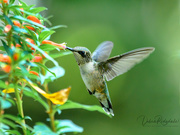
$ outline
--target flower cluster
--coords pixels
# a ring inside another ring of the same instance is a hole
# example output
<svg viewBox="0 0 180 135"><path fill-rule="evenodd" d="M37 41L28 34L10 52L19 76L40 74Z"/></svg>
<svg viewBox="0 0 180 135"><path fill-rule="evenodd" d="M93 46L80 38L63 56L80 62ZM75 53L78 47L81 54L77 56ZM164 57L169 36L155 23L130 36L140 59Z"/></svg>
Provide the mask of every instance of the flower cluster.
<svg viewBox="0 0 180 135"><path fill-rule="evenodd" d="M2 78L6 81L0 81L0 88L3 88L3 91L0 91L2 95L4 95L3 99L6 99L9 93L14 93L14 97L19 111L19 115L23 118L18 122L22 127L24 134L28 133L27 132L27 128L25 125L25 120L23 112L22 102L22 96L29 92L32 94L27 94L27 96L34 95L34 90L39 93L47 99L47 104L36 92L36 96L30 96L43 105L47 111L50 117L52 125L52 130L55 131L54 118L54 113L59 110L53 110L52 106L57 105L63 105L67 101L69 94L71 88L69 87L53 93L52 94L48 88L48 83L62 76L59 75L60 73L65 71L58 64L54 59L56 57L63 56L63 52L60 52L60 50L65 50L66 46L66 43L59 44L54 42L50 40L50 37L55 31L48 27L44 26L44 22L48 20L44 18L38 13L44 10L47 8L41 7L35 8L31 6L30 7L20 0L20 5L14 5L14 0L1 0L0 6L2 13L1 20L2 26L0 26L1 40L2 45L0 45L0 71L1 72L0 78ZM55 68L49 68L44 64L50 60L55 64ZM57 50L56 56L54 57L50 56L52 50ZM38 83L44 90L39 88L39 87L36 83ZM5 111L0 111L1 116ZM5 109L0 106L0 110ZM1 129L0 132L1 135Z"/></svg>
<svg viewBox="0 0 180 135"><path fill-rule="evenodd" d="M95 106L89 106L76 103L68 100L69 95L71 87L59 90L50 90L48 86L49 83L63 76L65 72L63 68L53 59L69 54L73 53L66 51L66 43L57 43L50 40L52 34L55 33L54 29L62 27L62 25L57 26L49 28L43 24L49 20L41 16L40 12L47 9L44 7L33 7L33 5L29 6L21 0L19 0L20 4L18 5L14 5L15 0L0 0L0 10L3 12L0 15L1 19L0 34L1 35L0 40L0 97L0 134L22 134L18 131L22 129L24 135L29 134L27 135L41 134L48 130L48 134L64 134L65 132L81 132L84 130L82 128L75 125L70 121L67 125L63 125L63 120L55 120L55 114L56 112L60 113L63 109L81 108L92 111L93 110L97 110L100 112L104 113L101 107ZM50 120L51 130L45 124L41 125L36 124L33 128L29 128L26 123L26 119L31 117L24 116L23 105L23 99L27 96L33 98L33 100L41 104L45 109L48 115ZM16 104L18 112L18 116L9 115L5 115L5 109L10 108L12 104ZM51 61L54 65L54 67L50 68L46 65L46 61ZM68 130L60 130L67 128Z"/></svg>

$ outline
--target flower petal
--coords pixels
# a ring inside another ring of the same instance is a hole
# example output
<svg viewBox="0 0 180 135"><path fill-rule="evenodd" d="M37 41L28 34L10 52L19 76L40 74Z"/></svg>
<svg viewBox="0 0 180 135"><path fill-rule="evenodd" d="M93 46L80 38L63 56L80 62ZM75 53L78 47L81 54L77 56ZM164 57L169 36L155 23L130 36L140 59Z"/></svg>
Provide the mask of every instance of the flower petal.
<svg viewBox="0 0 180 135"><path fill-rule="evenodd" d="M14 88L7 88L9 89L5 89L1 92L6 93L14 93L15 92Z"/></svg>
<svg viewBox="0 0 180 135"><path fill-rule="evenodd" d="M71 89L71 87L69 87L67 88L51 94L44 94L42 95L53 102L51 103L63 105L68 99L69 94Z"/></svg>
<svg viewBox="0 0 180 135"><path fill-rule="evenodd" d="M71 87L69 87L65 89L63 89L57 92L50 94L48 94L44 91L38 87L33 84L29 82L29 83L31 86L32 87L38 92L44 96L46 98L50 100L51 100L52 103L57 104L63 105L68 99L69 93L71 89Z"/></svg>
<svg viewBox="0 0 180 135"><path fill-rule="evenodd" d="M49 44L57 47L62 50L66 48L66 43L63 43L59 44L49 40L44 40L43 39L42 44Z"/></svg>

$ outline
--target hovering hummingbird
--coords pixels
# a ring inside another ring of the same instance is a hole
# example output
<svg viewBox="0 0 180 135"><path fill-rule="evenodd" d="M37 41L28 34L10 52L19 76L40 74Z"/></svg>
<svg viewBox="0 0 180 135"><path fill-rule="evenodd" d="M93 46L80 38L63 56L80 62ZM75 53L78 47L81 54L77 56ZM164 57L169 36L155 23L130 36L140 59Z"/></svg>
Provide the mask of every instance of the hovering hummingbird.
<svg viewBox="0 0 180 135"><path fill-rule="evenodd" d="M155 48L151 47L147 47L134 50L108 59L109 56L113 47L113 43L110 41L106 41L102 43L97 47L97 49L91 54L91 53L87 48L83 47L77 47L73 48L67 47L65 48L71 51L72 51L80 69L81 76L85 84L90 95L94 95L99 101L101 105L107 114L114 116L111 100L109 94L107 85L105 79L109 81L118 76L126 72L130 69L136 64L140 62L144 59L151 53L153 52Z"/></svg>

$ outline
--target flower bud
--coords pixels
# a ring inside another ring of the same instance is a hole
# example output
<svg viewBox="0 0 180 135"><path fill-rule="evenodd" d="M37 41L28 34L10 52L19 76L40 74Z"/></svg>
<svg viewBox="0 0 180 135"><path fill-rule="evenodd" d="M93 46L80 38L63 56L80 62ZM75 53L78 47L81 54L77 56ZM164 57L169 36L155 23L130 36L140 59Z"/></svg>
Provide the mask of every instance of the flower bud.
<svg viewBox="0 0 180 135"><path fill-rule="evenodd" d="M41 21L35 16L30 15L26 18L34 22L41 24Z"/></svg>
<svg viewBox="0 0 180 135"><path fill-rule="evenodd" d="M20 21L13 21L13 23L15 26L20 27L22 25L18 22Z"/></svg>
<svg viewBox="0 0 180 135"><path fill-rule="evenodd" d="M3 71L7 73L9 73L11 70L11 66L9 65L4 65L2 68Z"/></svg>
<svg viewBox="0 0 180 135"><path fill-rule="evenodd" d="M4 32L7 33L11 30L12 26L8 24L8 26L7 24L4 28Z"/></svg>
<svg viewBox="0 0 180 135"><path fill-rule="evenodd" d="M32 62L41 62L42 60L42 56L35 56L33 60L32 58Z"/></svg>
<svg viewBox="0 0 180 135"><path fill-rule="evenodd" d="M2 54L0 54L0 62L4 62L10 64L11 63L11 59L8 55Z"/></svg>
<svg viewBox="0 0 180 135"><path fill-rule="evenodd" d="M30 74L35 74L33 75L39 76L39 74L37 72L33 71L29 71Z"/></svg>

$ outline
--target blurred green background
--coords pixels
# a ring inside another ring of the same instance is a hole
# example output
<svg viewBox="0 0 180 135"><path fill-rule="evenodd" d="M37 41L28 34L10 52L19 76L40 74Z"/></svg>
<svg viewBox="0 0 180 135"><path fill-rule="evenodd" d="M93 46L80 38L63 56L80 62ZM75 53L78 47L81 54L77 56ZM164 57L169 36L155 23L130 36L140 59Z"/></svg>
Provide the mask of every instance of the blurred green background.
<svg viewBox="0 0 180 135"><path fill-rule="evenodd" d="M102 42L108 40L114 42L114 47L112 51L111 57L138 48L151 46L156 48L155 52L144 61L133 68L133 69L109 82L107 82L113 106L115 116L111 118L97 112L90 112L83 110L71 110L63 111L61 115L56 115L56 119L70 119L75 123L83 127L84 131L82 135L151 135L153 134L158 135L162 134L167 135L176 135L180 134L180 59L180 25L179 14L180 12L178 0L93 0L89 1L79 0L41 0L40 6L46 6L48 9L44 16L54 15L50 20L53 25L65 24L69 27L58 29L56 33L52 35L52 40L59 43L66 42L68 46L72 47L79 46L84 46L88 48L92 51ZM99 105L98 100L94 97L89 95L81 78L79 69L73 55L71 55L56 59L59 63L66 71L65 76L50 84L50 90L53 92L71 86L72 88L69 99L80 103L92 105L96 104ZM42 107L31 99L24 102L25 114L32 116L33 121L30 124L40 121L44 121L47 116ZM154 120L154 117L158 115L162 116L162 120L166 119L179 120L177 123L169 123L165 126L158 124L151 123L143 127L142 122L142 118L137 118L143 114L146 118Z"/></svg>

